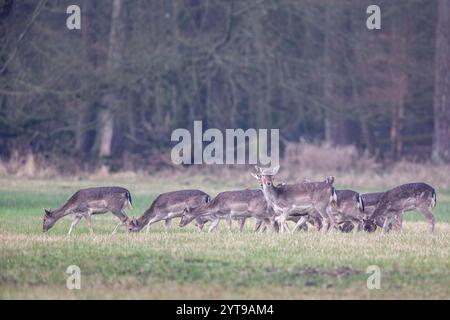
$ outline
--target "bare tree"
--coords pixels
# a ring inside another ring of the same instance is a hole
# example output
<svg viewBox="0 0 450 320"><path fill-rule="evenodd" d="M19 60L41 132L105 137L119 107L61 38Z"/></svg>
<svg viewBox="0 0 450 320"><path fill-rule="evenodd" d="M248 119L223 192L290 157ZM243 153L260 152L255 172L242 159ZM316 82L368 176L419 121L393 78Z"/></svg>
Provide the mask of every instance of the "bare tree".
<svg viewBox="0 0 450 320"><path fill-rule="evenodd" d="M345 145L351 143L351 132L350 130L347 110L351 100L351 85L346 76L348 67L347 61L349 50L347 39L349 30L348 15L346 15L346 5L332 3L326 6L324 56L324 98L326 106L325 115L325 137L326 141L333 145Z"/></svg>
<svg viewBox="0 0 450 320"><path fill-rule="evenodd" d="M438 21L436 29L435 75L434 108L434 128L433 151L432 156L434 161L439 162L450 162L450 1L446 0L438 0Z"/></svg>
<svg viewBox="0 0 450 320"><path fill-rule="evenodd" d="M106 73L112 78L114 78L114 74L117 74L121 66L122 61L125 36L125 21L124 6L122 0L114 0L112 7L111 25L109 37L109 45L106 66ZM112 90L105 95L103 99L103 108L100 110L98 119L100 128L99 131L99 144L98 149L100 157L106 157L111 156L112 150L112 146L114 135L115 119L115 115L114 111L119 108L122 100L120 94L114 86L112 86Z"/></svg>

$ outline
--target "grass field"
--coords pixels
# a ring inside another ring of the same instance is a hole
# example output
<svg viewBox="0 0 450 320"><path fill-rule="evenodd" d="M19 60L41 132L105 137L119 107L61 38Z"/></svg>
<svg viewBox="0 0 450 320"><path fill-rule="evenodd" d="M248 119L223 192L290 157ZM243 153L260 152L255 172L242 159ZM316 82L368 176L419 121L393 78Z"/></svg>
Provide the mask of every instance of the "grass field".
<svg viewBox="0 0 450 320"><path fill-rule="evenodd" d="M113 179L83 180L66 178L46 179L0 178L0 298L37 298L41 299L86 298L212 299L216 298L279 299L355 298L360 299L380 298L385 299L450 299L450 193L438 189L438 202L436 210L437 223L435 235L428 235L425 220L418 213L407 213L403 232L384 235L378 232L374 234L341 234L332 232L324 236L313 231L293 234L255 234L251 232L254 222L248 221L245 232L228 234L223 221L216 234L198 233L193 226L181 229L175 220L170 233L165 233L162 224L153 225L150 233L126 234L122 231L111 237L110 232L118 221L110 214L95 216L93 220L95 234L91 237L83 220L71 236L65 236L72 219L68 218L59 221L46 237L42 232L42 207L57 208L74 192L81 187L100 185L119 185L129 188L133 195L134 209L129 212L130 216L139 216L160 192L182 188L199 186L212 195L222 190L237 188L230 182L224 185L216 179L205 177L166 183L162 177L128 178L119 176ZM81 270L81 290L67 290L66 285L68 265L78 265ZM372 264L381 268L381 290L369 290L366 285L367 277L366 270ZM243 183L240 187L253 187Z"/></svg>

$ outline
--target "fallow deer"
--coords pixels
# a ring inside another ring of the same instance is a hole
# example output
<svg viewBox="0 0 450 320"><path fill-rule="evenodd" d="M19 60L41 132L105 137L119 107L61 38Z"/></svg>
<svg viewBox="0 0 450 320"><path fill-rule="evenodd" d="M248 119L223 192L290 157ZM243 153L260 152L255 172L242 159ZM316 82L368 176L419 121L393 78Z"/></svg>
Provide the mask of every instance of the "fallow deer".
<svg viewBox="0 0 450 320"><path fill-rule="evenodd" d="M382 219L383 221L383 231L388 233L396 219L401 224L403 213L412 210L417 210L425 217L429 224L429 231L433 233L435 225L435 217L433 211L436 205L436 193L434 188L427 184L423 183L410 183L402 185L396 187L383 193L379 199L374 211L369 215L368 220L375 221Z"/></svg>
<svg viewBox="0 0 450 320"><path fill-rule="evenodd" d="M325 181L317 182L306 182L294 184L286 184L279 186L273 186L274 177L279 169L279 165L272 169L263 169L255 166L257 173L251 174L259 181L263 191L264 196L269 206L272 207L279 216L278 220L281 230L287 230L286 220L290 215L298 213L305 213L305 218L298 221L294 230L304 224L308 214L312 212L317 212L321 217L323 224L322 231L326 233L331 225L334 225L333 217L327 213L328 206L336 204L336 193L333 186L334 177L328 177Z"/></svg>
<svg viewBox="0 0 450 320"><path fill-rule="evenodd" d="M253 217L258 221L261 220L266 224L271 225L273 224L273 214L268 207L261 190L251 189L244 189L246 190L229 191L221 192L213 199L208 203L191 210L186 210L180 222L180 228L185 226L195 219L201 222L210 221L212 222L207 232L213 232L217 227L221 219L226 219L229 231L231 231L231 227L232 219L237 219Z"/></svg>
<svg viewBox="0 0 450 320"><path fill-rule="evenodd" d="M345 232L350 232L351 230L360 231L365 215L364 214L365 207L361 196L358 192L351 190L345 189L347 190L336 190L336 206L328 206L328 211L334 218L339 230Z"/></svg>
<svg viewBox="0 0 450 320"><path fill-rule="evenodd" d="M114 229L112 233L115 234L118 228L129 220L125 210L132 207L131 193L126 189L119 187L96 187L94 188L81 189L71 196L63 206L55 210L44 209L45 212L43 224L43 231L48 232L59 219L70 214L74 214L74 220L71 225L68 234L70 235L72 231L82 218L85 218L92 235L93 232L91 221L91 215L105 213L109 211L119 218L120 222Z"/></svg>
<svg viewBox="0 0 450 320"><path fill-rule="evenodd" d="M378 227L382 227L384 222L381 217L376 220L378 221L370 220L369 218L375 210L380 200L384 193L385 192L376 192L370 193L361 194L361 197L364 204L364 210L365 216L364 221L362 225L365 231L370 232L374 232Z"/></svg>
<svg viewBox="0 0 450 320"><path fill-rule="evenodd" d="M166 231L170 230L170 225L172 218L181 217L185 209L192 209L210 201L210 196L201 190L191 189L187 190L180 190L161 194L156 198L148 209L139 217L131 219L129 226L129 231L133 232L137 232L147 226L147 233L151 224L164 220Z"/></svg>

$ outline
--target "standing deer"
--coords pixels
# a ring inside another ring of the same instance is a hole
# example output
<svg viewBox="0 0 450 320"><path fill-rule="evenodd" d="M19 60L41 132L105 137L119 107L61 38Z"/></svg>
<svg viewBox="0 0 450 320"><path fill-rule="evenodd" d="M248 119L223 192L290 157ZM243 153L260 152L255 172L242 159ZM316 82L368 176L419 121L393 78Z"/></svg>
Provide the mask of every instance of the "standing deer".
<svg viewBox="0 0 450 320"><path fill-rule="evenodd" d="M70 214L74 214L74 219L67 234L69 235L82 218L85 218L91 233L93 233L91 222L91 215L105 213L110 211L121 220L111 234L115 234L118 228L122 225L126 225L128 219L125 210L132 207L132 202L130 193L127 189L119 187L97 187L93 188L81 189L71 196L63 206L55 210L44 209L45 213L43 221L43 231L46 232L61 218Z"/></svg>
<svg viewBox="0 0 450 320"><path fill-rule="evenodd" d="M282 230L290 231L287 227L286 221L289 216L296 213L319 213L323 224L322 232L327 232L331 224L334 225L333 217L327 213L328 206L336 204L336 193L333 186L334 177L330 177L321 182L306 182L295 184L286 184L278 186L273 186L273 180L279 169L279 165L271 170L259 168L255 166L257 173L252 173L252 176L258 180L262 186L264 196L269 206L272 207L279 216L277 220ZM304 224L308 215L305 215L305 217L300 219L295 226L295 230Z"/></svg>
<svg viewBox="0 0 450 320"><path fill-rule="evenodd" d="M142 228L147 227L147 232L149 232L150 225L159 221L165 220L165 227L167 232L170 228L170 224L172 219L177 217L181 217L185 209L191 209L197 207L202 204L209 202L210 198L208 194L200 190L192 189L194 190L182 190L164 193L159 195L153 202L151 205L140 217L132 219L129 225L129 231L134 232L139 232Z"/></svg>
<svg viewBox="0 0 450 320"><path fill-rule="evenodd" d="M376 221L382 218L383 222L383 231L388 232L397 219L401 224L403 213L407 211L417 210L425 217L429 224L429 231L433 233L435 225L435 217L433 211L436 205L436 193L434 188L427 184L423 183L411 183L402 185L396 187L383 193L379 199L374 211L370 215L368 220Z"/></svg>
<svg viewBox="0 0 450 320"><path fill-rule="evenodd" d="M204 223L211 220L212 222L207 232L213 232L217 227L221 219L226 219L229 232L231 229L232 219L239 219L252 217L259 221L264 221L265 224L272 225L274 216L272 211L268 207L261 190L249 189L243 190L221 192L212 200L208 203L191 210L187 209L183 215L180 223L180 227L184 227L195 219L200 223Z"/></svg>

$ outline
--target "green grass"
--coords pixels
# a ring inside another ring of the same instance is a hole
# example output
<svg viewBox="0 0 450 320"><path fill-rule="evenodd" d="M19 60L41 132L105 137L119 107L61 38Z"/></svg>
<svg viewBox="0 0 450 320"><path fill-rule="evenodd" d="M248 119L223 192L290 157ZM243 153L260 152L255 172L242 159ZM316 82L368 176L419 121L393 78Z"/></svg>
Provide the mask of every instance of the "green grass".
<svg viewBox="0 0 450 320"><path fill-rule="evenodd" d="M139 216L160 192L199 185L213 195L219 191L232 188L230 184L224 185L217 181L205 179L192 180L187 183L173 181L168 186L158 177L131 180L124 178L106 182L73 179L27 180L16 178L0 178L0 298L188 298L243 298L247 299L282 298L292 299L305 298L382 298L386 299L411 298L450 298L450 206L448 194L442 195L438 192L439 201L436 209L437 225L435 234L429 235L423 218L418 213L406 213L404 231L400 233L380 234L341 234L332 232L324 236L313 231L293 234L255 234L251 232L253 221L249 221L244 232L228 234L223 222L216 234L198 233L194 227L179 228L174 220L171 233L165 233L161 224L154 225L149 233L108 235L118 221L110 214L93 217L95 236L90 236L85 224L81 222L71 237L65 236L72 219L66 218L57 223L47 236L42 234L42 207L54 208L60 205L78 188L96 185L121 185L130 189L133 195L134 209L128 214ZM66 289L67 267L74 264L81 268L81 290ZM371 264L381 267L381 290L368 290L366 270Z"/></svg>

